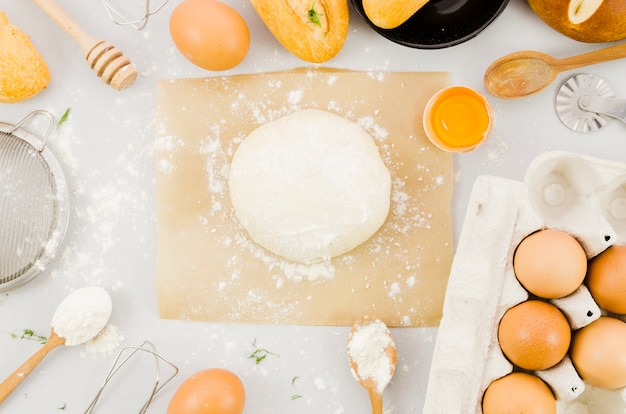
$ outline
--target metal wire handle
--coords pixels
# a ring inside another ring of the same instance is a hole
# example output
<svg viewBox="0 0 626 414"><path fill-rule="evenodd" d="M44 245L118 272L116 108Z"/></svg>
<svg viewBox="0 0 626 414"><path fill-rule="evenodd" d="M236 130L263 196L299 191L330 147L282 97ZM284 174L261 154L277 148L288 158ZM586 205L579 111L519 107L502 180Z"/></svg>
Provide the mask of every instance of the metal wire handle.
<svg viewBox="0 0 626 414"><path fill-rule="evenodd" d="M157 7L153 10L150 9L150 0L145 0L145 8L144 15L140 18L131 20L126 17L107 0L100 0L108 15L114 23L123 26L130 26L137 30L141 30L145 28L150 17L158 12L167 4L169 0L165 0Z"/></svg>
<svg viewBox="0 0 626 414"><path fill-rule="evenodd" d="M41 145L37 149L40 153L44 150L47 143L49 137L54 127L55 123L54 117L50 112L43 110L34 110L26 116L20 121L11 129L8 132L12 134L21 128L28 122L37 115L42 115L47 118L49 123L45 133L41 138L42 140Z"/></svg>
<svg viewBox="0 0 626 414"><path fill-rule="evenodd" d="M153 389L147 400L141 408L138 414L144 414L147 410L155 395L178 374L178 368L172 363L156 352L154 345L148 341L144 341L138 346L127 346L121 349L118 354L105 379L93 400L87 409L84 414L93 414L98 401L110 380L129 359L139 351L150 353L154 356L156 368L156 376ZM160 361L166 362L173 369L173 373L163 382L161 382L161 376ZM125 353L129 354L122 358Z"/></svg>

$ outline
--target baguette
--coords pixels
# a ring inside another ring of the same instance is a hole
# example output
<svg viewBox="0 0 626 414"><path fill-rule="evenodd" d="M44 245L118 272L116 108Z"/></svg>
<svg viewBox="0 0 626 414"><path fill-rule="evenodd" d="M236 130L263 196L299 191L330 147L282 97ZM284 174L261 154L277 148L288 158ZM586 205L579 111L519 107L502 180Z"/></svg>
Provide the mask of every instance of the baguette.
<svg viewBox="0 0 626 414"><path fill-rule="evenodd" d="M5 13L0 11L0 103L13 103L22 101L35 95L47 87L50 80L50 72L43 58L25 33L11 23Z"/></svg>
<svg viewBox="0 0 626 414"><path fill-rule="evenodd" d="M405 22L430 0L362 0L363 10L370 21L375 25L383 29L393 29Z"/></svg>
<svg viewBox="0 0 626 414"><path fill-rule="evenodd" d="M347 0L251 0L252 5L272 34L286 49L302 60L314 63L321 63L329 60L339 53L342 48L348 33L349 15Z"/></svg>

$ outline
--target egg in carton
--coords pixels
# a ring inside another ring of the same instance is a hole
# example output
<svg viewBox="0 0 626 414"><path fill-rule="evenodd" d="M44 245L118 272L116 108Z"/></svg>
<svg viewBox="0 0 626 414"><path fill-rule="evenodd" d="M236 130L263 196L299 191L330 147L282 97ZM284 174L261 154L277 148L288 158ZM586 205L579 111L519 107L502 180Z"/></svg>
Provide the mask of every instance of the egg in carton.
<svg viewBox="0 0 626 414"><path fill-rule="evenodd" d="M529 299L529 294L516 278L513 267L513 258L516 248L525 237L539 230L548 228L565 232L577 238L589 260L614 244L626 244L626 165L568 152L555 151L541 154L530 164L523 182L491 176L478 177L473 187L457 249L452 266L432 362L423 414L482 413L482 396L491 382L512 372L515 368L502 352L497 338L499 321L508 309ZM578 374L567 354L556 366L534 373L550 387L556 399L558 413L594 414L626 412L626 391L600 389L585 383ZM600 317L602 312L583 283L574 293L563 298L549 300L563 312L573 330L584 327Z"/></svg>

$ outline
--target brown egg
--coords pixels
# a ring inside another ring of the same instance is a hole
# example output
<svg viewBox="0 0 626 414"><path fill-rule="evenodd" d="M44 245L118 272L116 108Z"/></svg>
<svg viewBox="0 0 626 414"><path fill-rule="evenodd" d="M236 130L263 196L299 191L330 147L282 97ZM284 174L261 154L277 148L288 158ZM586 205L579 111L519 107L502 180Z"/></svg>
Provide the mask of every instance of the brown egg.
<svg viewBox="0 0 626 414"><path fill-rule="evenodd" d="M530 300L521 303L506 311L499 324L498 331L498 340L501 348L506 357L514 364L521 368L529 370L541 370L549 368L560 362L567 352L570 344L571 336L570 326L565 316L557 307L549 303L538 300Z"/></svg>
<svg viewBox="0 0 626 414"><path fill-rule="evenodd" d="M245 404L245 388L239 377L229 370L218 368L211 368L197 372L183 382L173 395L167 409L167 414L242 414Z"/></svg>
<svg viewBox="0 0 626 414"><path fill-rule="evenodd" d="M615 245L610 247L595 257L589 262L587 278L585 282L592 296L600 307L607 311L618 314L626 314L626 246L622 245Z"/></svg>
<svg viewBox="0 0 626 414"><path fill-rule="evenodd" d="M545 229L534 233L526 237L518 246L514 255L513 264L516 277L525 289L539 297L549 299L562 298L574 292L583 282L587 269L587 259L585 251L577 240L569 234L561 231L550 229Z"/></svg>
<svg viewBox="0 0 626 414"><path fill-rule="evenodd" d="M488 387L483 397L482 406L483 414L552 414L556 413L556 400L550 388L539 378L531 374L519 372L514 372L492 382Z"/></svg>
<svg viewBox="0 0 626 414"><path fill-rule="evenodd" d="M250 35L248 27L245 21L239 13L229 5L216 0L185 0L172 11L169 27L172 40L183 56L193 63L203 68L215 71L231 69L243 61L249 49L250 43Z"/></svg>
<svg viewBox="0 0 626 414"><path fill-rule="evenodd" d="M626 386L626 323L616 318L603 316L590 324L576 331L573 336L570 356L575 367L582 379L594 386L609 389L616 389Z"/></svg>

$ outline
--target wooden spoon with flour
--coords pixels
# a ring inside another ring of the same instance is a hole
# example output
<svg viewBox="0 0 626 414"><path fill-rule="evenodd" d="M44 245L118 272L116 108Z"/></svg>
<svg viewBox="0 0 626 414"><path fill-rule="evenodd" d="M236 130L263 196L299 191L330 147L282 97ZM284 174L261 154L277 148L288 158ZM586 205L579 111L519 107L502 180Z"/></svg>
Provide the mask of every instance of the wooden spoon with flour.
<svg viewBox="0 0 626 414"><path fill-rule="evenodd" d="M97 336L108 323L112 309L112 301L107 291L98 287L91 286L73 290L58 306L53 316L50 336L46 344L19 367L0 384L0 403L28 376L50 351L61 345L72 346L83 344Z"/></svg>
<svg viewBox="0 0 626 414"><path fill-rule="evenodd" d="M365 317L356 322L352 329L348 342L347 350L351 371L354 377L368 392L372 407L372 414L382 414L383 401L382 396L384 390L394 375L397 358L396 347L390 332L386 325L378 319L370 317Z"/></svg>

